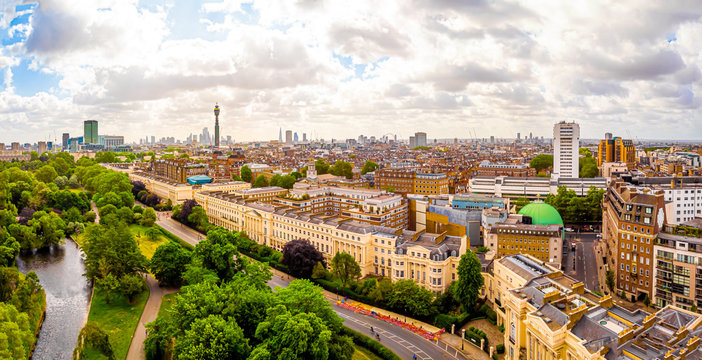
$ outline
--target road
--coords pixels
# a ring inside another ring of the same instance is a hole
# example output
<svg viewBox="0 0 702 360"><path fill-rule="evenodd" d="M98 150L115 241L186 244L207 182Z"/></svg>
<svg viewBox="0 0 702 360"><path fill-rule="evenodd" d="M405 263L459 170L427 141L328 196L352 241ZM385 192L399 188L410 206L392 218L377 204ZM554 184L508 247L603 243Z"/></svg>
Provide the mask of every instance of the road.
<svg viewBox="0 0 702 360"><path fill-rule="evenodd" d="M565 262L566 266L566 274L582 281L587 289L602 292L598 278L598 272L595 251L595 243L599 240L596 233L582 233L578 234L570 233L566 233L567 247L568 249ZM571 251L571 244L574 240L576 244L576 252Z"/></svg>
<svg viewBox="0 0 702 360"><path fill-rule="evenodd" d="M336 306L334 295L326 294L327 298L330 302L334 310L341 318L345 319L344 324L348 327L371 337L370 329L371 325L375 332L379 333L381 342L395 353L402 359L412 359L416 353L418 359L468 359L457 351L441 342L437 344L407 330L376 319L372 317L356 313ZM202 234L173 220L169 217L160 215L156 223L188 243L195 245L203 238ZM289 281L274 274L268 284L271 288L288 286ZM487 359L487 354L483 353Z"/></svg>

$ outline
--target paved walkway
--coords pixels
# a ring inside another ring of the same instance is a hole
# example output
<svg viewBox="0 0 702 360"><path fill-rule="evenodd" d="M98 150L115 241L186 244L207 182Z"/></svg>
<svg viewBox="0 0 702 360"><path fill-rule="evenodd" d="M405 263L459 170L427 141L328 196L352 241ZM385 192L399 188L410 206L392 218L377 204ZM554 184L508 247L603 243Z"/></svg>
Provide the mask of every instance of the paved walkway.
<svg viewBox="0 0 702 360"><path fill-rule="evenodd" d="M146 280L150 293L149 297L137 326L131 342L127 357L128 360L137 359L145 359L144 346L144 341L146 337L146 330L145 325L150 322L154 321L157 317L163 296L167 294L177 292L179 289L169 288L160 288L157 281L152 275L148 274Z"/></svg>

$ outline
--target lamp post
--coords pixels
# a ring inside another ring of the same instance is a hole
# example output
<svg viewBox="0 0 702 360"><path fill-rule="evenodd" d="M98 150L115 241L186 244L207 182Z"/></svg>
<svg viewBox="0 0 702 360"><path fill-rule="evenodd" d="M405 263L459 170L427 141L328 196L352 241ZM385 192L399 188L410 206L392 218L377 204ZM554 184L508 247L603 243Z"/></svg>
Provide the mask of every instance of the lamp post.
<svg viewBox="0 0 702 360"><path fill-rule="evenodd" d="M464 350L464 346L465 334L465 329L462 329L462 333L461 338L462 336L461 346L461 350Z"/></svg>

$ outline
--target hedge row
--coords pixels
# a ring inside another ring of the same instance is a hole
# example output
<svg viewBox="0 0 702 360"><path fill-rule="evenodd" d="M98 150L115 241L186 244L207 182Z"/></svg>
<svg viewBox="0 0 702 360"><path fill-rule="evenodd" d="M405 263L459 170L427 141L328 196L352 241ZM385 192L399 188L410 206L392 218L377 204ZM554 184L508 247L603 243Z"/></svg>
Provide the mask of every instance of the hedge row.
<svg viewBox="0 0 702 360"><path fill-rule="evenodd" d="M322 287L326 290L337 294L343 297L347 297L360 302L377 307L382 307L377 304L369 297L365 295L359 294L348 288L340 285L331 281L323 279L313 279L313 283L314 282Z"/></svg>
<svg viewBox="0 0 702 360"><path fill-rule="evenodd" d="M164 228L157 224L153 225L162 232L164 236L180 245L184 248L192 251L195 247L170 232Z"/></svg>
<svg viewBox="0 0 702 360"><path fill-rule="evenodd" d="M384 360L400 360L400 357L379 342L370 338L370 337L364 335L345 326L342 326L340 334L350 336L355 344L368 350L377 356Z"/></svg>

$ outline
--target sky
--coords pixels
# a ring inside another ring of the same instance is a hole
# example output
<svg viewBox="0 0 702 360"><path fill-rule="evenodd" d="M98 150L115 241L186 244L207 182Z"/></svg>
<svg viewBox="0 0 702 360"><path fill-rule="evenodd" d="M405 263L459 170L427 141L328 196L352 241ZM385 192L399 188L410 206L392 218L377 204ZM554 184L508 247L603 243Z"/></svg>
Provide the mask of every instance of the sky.
<svg viewBox="0 0 702 360"><path fill-rule="evenodd" d="M403 139L417 131L426 131L428 138L446 138L497 137L514 138L516 134L552 137L552 124L562 120L579 122L583 138L601 138L605 132L637 139L702 139L702 1L570 1L414 0L392 1L280 1L70 0L22 1L0 0L0 142L60 140L62 132L81 137L83 119L97 119L101 135L124 135L128 143L147 136L184 138L207 127L213 132L215 102L221 106L221 133L240 141L277 139L280 128L308 134L308 138L340 139L391 134Z"/></svg>

